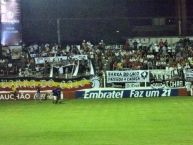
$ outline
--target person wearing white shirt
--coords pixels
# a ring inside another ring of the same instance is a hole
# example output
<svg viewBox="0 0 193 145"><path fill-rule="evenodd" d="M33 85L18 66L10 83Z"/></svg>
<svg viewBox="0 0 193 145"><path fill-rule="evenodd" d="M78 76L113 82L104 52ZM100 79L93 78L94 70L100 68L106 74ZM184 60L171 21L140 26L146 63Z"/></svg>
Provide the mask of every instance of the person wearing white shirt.
<svg viewBox="0 0 193 145"><path fill-rule="evenodd" d="M59 77L62 77L64 73L63 66L60 66L59 69Z"/></svg>
<svg viewBox="0 0 193 145"><path fill-rule="evenodd" d="M158 53L159 53L160 48L157 44L154 48L155 52Z"/></svg>

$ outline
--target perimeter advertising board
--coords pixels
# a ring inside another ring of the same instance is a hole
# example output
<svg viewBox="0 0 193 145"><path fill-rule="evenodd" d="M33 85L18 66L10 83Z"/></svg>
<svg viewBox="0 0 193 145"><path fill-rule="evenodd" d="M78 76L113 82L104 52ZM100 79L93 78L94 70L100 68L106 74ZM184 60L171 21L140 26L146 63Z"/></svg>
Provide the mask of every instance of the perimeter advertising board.
<svg viewBox="0 0 193 145"><path fill-rule="evenodd" d="M3 100L32 100L36 98L37 98L36 95L36 90L22 90L20 91L15 95L16 94L14 94L10 91L0 91L0 101ZM41 98L44 99L52 99L52 90L49 90L41 92Z"/></svg>
<svg viewBox="0 0 193 145"><path fill-rule="evenodd" d="M154 97L161 97L178 96L187 96L188 94L186 89L184 88L180 88L156 89L119 89L113 88L115 89L111 89L105 88L107 89L89 89L81 90L76 92L76 96L77 98L90 99L112 99L129 98L137 98Z"/></svg>

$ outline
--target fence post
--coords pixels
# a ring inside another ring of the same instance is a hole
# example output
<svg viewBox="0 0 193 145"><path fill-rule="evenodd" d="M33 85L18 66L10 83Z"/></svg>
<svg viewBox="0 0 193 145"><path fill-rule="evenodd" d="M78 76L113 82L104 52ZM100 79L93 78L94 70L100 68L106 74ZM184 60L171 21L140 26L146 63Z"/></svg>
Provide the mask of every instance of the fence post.
<svg viewBox="0 0 193 145"><path fill-rule="evenodd" d="M105 73L107 72L103 72L103 88L107 87L106 86L106 77Z"/></svg>
<svg viewBox="0 0 193 145"><path fill-rule="evenodd" d="M60 24L60 18L57 18L57 39L59 46L61 43L61 37Z"/></svg>

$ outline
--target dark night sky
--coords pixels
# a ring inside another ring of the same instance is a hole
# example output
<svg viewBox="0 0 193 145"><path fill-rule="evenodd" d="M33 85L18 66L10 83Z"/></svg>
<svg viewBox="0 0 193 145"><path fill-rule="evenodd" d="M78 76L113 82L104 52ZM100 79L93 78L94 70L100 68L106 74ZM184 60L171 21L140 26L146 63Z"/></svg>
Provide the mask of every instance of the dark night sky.
<svg viewBox="0 0 193 145"><path fill-rule="evenodd" d="M193 17L193 1L191 0L187 0L187 14L189 17Z"/></svg>
<svg viewBox="0 0 193 145"><path fill-rule="evenodd" d="M26 15L27 17L28 18L33 17L40 18L38 17L49 18L54 18L57 14L57 12L60 17L65 17L69 18L74 17L122 17L133 17L137 16L141 17L146 16L144 17L159 16L174 16L175 14L175 0L22 0L22 4L24 13L24 19ZM189 6L190 6L191 0L189 0L188 5Z"/></svg>
<svg viewBox="0 0 193 145"><path fill-rule="evenodd" d="M75 18L73 17L79 18L92 17L90 18L101 17L114 17L127 16L127 0L76 0L28 0L23 0L22 3L24 15L24 19L27 18L27 19L31 18L36 17L37 19L41 17L46 18L56 18L56 16L63 18Z"/></svg>
<svg viewBox="0 0 193 145"><path fill-rule="evenodd" d="M151 17L166 16L166 17L170 16L174 16L175 14L175 8L174 1L176 0L142 0L133 0L133 2L129 2L128 6L129 16L130 17L134 16L143 17Z"/></svg>
<svg viewBox="0 0 193 145"><path fill-rule="evenodd" d="M47 41L51 41L55 42L57 40L56 25L56 19L61 17L61 34L62 40L67 41L72 41L76 42L84 39L97 40L101 39L113 41L119 37L122 39L124 39L128 36L129 28L132 23L132 19L144 17L148 18L155 17L175 17L176 13L175 0L22 0L22 9L23 13L22 17L23 23L23 34L25 41L41 41L39 42ZM187 13L189 17L193 15L193 4L192 0L187 0ZM119 36L115 32L116 30L120 30ZM131 18L130 23L127 18Z"/></svg>

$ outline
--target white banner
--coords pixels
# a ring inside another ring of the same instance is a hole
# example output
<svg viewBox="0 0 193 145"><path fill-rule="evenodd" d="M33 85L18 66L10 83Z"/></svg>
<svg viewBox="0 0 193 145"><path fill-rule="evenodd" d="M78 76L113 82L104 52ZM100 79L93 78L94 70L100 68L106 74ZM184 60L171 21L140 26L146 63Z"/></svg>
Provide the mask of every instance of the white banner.
<svg viewBox="0 0 193 145"><path fill-rule="evenodd" d="M150 70L151 75L153 75L154 79L157 80L170 80L175 78L176 77L182 77L182 73L183 73L182 71L180 75L179 71L181 70L174 69L170 70L160 69L156 69L154 70Z"/></svg>
<svg viewBox="0 0 193 145"><path fill-rule="evenodd" d="M163 80L172 79L172 71L163 69L157 69L153 70L150 70L151 73L156 80Z"/></svg>
<svg viewBox="0 0 193 145"><path fill-rule="evenodd" d="M186 69L185 71L184 69L185 75L186 82L187 81L193 81L193 69Z"/></svg>
<svg viewBox="0 0 193 145"><path fill-rule="evenodd" d="M45 62L46 61L51 63L54 62L58 62L70 59L75 60L87 60L88 59L87 55L76 55L72 56L69 57L65 56L50 57L39 57L35 58L35 63L38 64L44 64Z"/></svg>
<svg viewBox="0 0 193 145"><path fill-rule="evenodd" d="M108 71L106 72L107 78L107 83L113 83L118 82L116 83L131 82L148 82L150 81L149 76L149 71L147 70L130 70L126 71Z"/></svg>
<svg viewBox="0 0 193 145"><path fill-rule="evenodd" d="M137 83L125 83L125 88L136 88L140 87L140 83L139 82Z"/></svg>

